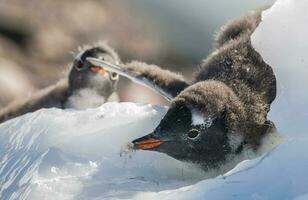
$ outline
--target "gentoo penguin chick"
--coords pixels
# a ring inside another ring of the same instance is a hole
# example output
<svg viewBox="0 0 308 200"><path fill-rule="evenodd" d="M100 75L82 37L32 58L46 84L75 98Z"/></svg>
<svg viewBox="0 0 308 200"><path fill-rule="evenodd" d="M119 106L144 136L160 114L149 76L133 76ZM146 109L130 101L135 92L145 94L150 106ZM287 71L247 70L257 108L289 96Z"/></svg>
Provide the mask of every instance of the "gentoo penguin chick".
<svg viewBox="0 0 308 200"><path fill-rule="evenodd" d="M247 148L257 150L263 137L274 129L274 124L267 119L267 114L270 110L270 106L276 96L276 80L272 68L264 62L262 58L252 47L250 37L261 20L260 12L255 12L231 22L224 26L216 38L216 46L213 52L202 63L202 67L190 84L179 75L153 65L137 62L133 62L123 67L100 61L96 59L87 58L92 64L100 65L111 71L116 72L135 81L152 88L171 101L171 106L155 130L149 134L133 141L134 149L151 150L165 153L177 159L197 163L207 169L216 167L225 162L227 158L237 155Z"/></svg>
<svg viewBox="0 0 308 200"><path fill-rule="evenodd" d="M116 64L120 64L120 60L118 54L110 47L104 43L99 46L92 47L84 50L79 53L76 57L69 75L69 89L69 96L67 100L64 105L67 108L83 109L96 107L101 105L107 101L115 91L116 89L119 77L117 73L107 71L103 68L99 66L95 66L90 63L85 59L89 57L94 57L100 60L102 60Z"/></svg>
<svg viewBox="0 0 308 200"><path fill-rule="evenodd" d="M0 111L0 122L43 108L48 108L55 107L64 109L65 108L85 109L86 108L96 107L106 102L111 95L115 92L119 76L116 73L107 71L101 67L90 64L86 59L88 57L92 57L112 63L119 64L120 60L116 52L110 47L104 43L91 47L86 47L78 53L78 54L75 58L70 71L68 77L61 80L55 84L37 92L26 99L14 102Z"/></svg>

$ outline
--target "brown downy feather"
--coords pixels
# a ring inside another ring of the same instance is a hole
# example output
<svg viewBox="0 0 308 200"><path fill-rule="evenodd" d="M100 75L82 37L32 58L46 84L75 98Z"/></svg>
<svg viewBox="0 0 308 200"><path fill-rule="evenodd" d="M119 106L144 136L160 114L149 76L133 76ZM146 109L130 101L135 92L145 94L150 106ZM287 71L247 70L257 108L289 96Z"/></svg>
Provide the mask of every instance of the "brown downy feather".
<svg viewBox="0 0 308 200"><path fill-rule="evenodd" d="M224 115L228 132L228 134L237 134L243 136L244 142L254 148L258 146L262 136L269 132L275 126L267 120L267 114L270 109L270 105L276 97L276 79L271 67L265 63L259 53L255 51L251 44L250 37L261 20L260 10L239 18L226 24L217 35L215 48L211 54L202 62L200 71L196 73L194 81L190 85L186 83L183 77L167 70L163 70L157 66L134 62L126 66L126 68L153 83L159 88L173 94L174 99L172 99L171 106L185 104L189 107L195 108L206 116L211 115L214 117ZM180 83L185 83L183 88Z"/></svg>
<svg viewBox="0 0 308 200"><path fill-rule="evenodd" d="M207 95L203 97L203 102L199 100L199 104L203 105L208 109L214 109L213 113L222 111L215 107L225 110L227 119L228 127L231 133L235 133L244 135L245 141L253 147L258 146L261 136L267 133L273 125L267 121L267 114L270 109L270 105L276 96L276 79L271 67L265 63L259 53L255 51L251 44L250 37L261 20L260 12L256 12L237 19L225 25L217 36L216 41L216 48L212 54L202 63L202 69L198 72L194 81L199 88L197 89L204 91ZM191 92L185 99L192 99L194 97ZM181 95L185 95L186 91L184 91ZM225 98L223 103L221 98ZM209 108L210 104L214 108ZM225 108L220 107L225 104Z"/></svg>

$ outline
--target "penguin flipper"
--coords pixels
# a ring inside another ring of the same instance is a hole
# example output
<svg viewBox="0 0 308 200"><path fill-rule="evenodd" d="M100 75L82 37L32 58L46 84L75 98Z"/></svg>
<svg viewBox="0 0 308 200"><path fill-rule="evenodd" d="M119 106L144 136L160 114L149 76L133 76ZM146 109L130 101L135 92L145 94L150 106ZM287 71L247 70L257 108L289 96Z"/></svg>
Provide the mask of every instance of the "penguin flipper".
<svg viewBox="0 0 308 200"><path fill-rule="evenodd" d="M164 97L169 101L173 99L176 96L184 89L189 85L183 78L182 76L173 72L167 71L169 70L164 70L157 66L135 61L128 64L123 67L119 65L109 63L95 58L86 58L90 63L96 66L99 66L109 71L114 72L131 80L139 84L147 87L153 90L158 93Z"/></svg>

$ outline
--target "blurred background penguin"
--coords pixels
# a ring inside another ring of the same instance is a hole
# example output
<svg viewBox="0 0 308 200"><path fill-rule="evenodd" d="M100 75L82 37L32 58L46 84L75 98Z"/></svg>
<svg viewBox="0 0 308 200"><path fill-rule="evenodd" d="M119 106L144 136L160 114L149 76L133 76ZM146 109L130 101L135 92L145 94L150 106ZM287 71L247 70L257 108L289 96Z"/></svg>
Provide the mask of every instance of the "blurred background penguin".
<svg viewBox="0 0 308 200"><path fill-rule="evenodd" d="M84 109L97 107L109 100L116 101L118 96L115 93L119 77L118 74L106 71L105 69L98 66L93 66L86 60L88 57L92 57L112 63L120 64L120 60L117 53L105 43L102 42L93 46L86 46L82 48L79 48L79 51L75 57L69 73L66 77L59 80L58 82L38 91L27 97L17 99L4 108L0 110L0 122L16 117L23 114L43 108L48 108L55 107L64 109L65 108Z"/></svg>

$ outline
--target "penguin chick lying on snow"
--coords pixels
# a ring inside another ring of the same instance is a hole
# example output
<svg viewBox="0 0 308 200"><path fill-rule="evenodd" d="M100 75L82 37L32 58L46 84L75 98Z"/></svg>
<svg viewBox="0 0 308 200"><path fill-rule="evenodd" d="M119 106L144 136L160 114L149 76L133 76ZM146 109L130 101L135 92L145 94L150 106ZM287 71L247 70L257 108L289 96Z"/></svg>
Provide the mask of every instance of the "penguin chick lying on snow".
<svg viewBox="0 0 308 200"><path fill-rule="evenodd" d="M50 107L67 108L84 109L98 106L107 101L110 96L115 92L118 79L118 74L106 71L106 70L100 67L91 65L86 59L88 57L92 57L112 63L119 64L120 60L116 52L110 47L104 43L91 47L86 47L78 53L74 60L72 67L67 78L61 80L54 85L48 87L34 94L25 100L14 102L4 109L0 110L0 122L16 117L23 114L43 108L52 108Z"/></svg>
<svg viewBox="0 0 308 200"><path fill-rule="evenodd" d="M133 141L135 149L151 150L165 153L177 159L201 164L205 168L217 167L228 158L243 151L243 147L255 150L259 147L262 138L273 130L274 126L266 117L270 109L270 105L276 97L276 80L272 68L264 62L262 58L252 47L250 37L260 21L260 12L239 18L224 26L216 38L216 46L212 54L202 62L202 68L196 75L192 83L186 82L181 76L153 65L137 62L131 63L124 67L116 66L94 59L87 59L93 64L103 66L107 69L118 73L144 85L148 86L157 91L171 101L171 106L158 126L152 133Z"/></svg>

